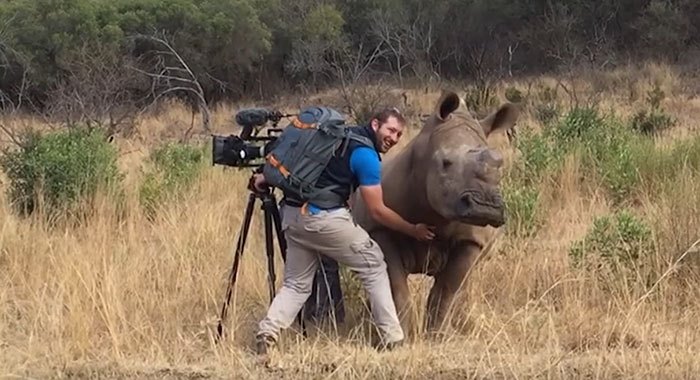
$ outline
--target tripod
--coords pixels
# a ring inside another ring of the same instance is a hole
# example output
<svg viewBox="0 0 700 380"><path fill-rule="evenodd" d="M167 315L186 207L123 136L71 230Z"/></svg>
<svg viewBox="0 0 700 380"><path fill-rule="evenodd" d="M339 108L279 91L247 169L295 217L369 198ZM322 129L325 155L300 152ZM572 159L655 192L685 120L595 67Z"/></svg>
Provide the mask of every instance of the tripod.
<svg viewBox="0 0 700 380"><path fill-rule="evenodd" d="M240 260L241 259L249 230L256 199L261 200L264 213L264 227L266 251L268 268L268 279L270 302L271 303L275 295L275 284L276 280L274 263L273 228L273 222L283 262L286 261L286 242L281 230L281 218L274 194L270 189L263 191L258 190L252 187L252 178L249 187L251 193L249 197L236 247L232 269L229 275L229 280L226 293L226 298L222 308L217 330L217 342L223 337L223 323L226 318L231 297L237 277ZM306 338L306 330L302 316L301 310L298 315L298 321L302 328L303 334Z"/></svg>

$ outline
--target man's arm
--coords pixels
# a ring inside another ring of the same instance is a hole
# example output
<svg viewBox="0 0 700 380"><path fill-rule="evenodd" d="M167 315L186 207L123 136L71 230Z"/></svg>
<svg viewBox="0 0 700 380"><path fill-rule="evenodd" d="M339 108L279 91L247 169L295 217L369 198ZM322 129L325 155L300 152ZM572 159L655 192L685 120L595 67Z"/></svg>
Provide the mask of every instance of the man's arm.
<svg viewBox="0 0 700 380"><path fill-rule="evenodd" d="M357 177L360 185L359 190L364 200L368 210L373 219L392 229L420 240L429 240L434 237L434 233L425 224L413 224L408 222L393 210L386 206L383 200L383 191L381 185L381 166L376 151L371 149L362 147L355 150L352 155L350 161L352 171Z"/></svg>
<svg viewBox="0 0 700 380"><path fill-rule="evenodd" d="M372 218L378 221L384 225L392 229L410 236L414 236L417 226L406 221L394 211L386 206L383 201L383 193L381 185L374 185L370 186L360 186L359 190L365 202L367 208Z"/></svg>

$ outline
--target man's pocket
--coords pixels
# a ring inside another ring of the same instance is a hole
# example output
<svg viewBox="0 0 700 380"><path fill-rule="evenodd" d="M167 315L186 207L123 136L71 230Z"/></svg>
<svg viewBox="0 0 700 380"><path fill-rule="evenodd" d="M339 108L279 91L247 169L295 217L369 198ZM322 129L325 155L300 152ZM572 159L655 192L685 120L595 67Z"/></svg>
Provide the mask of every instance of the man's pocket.
<svg viewBox="0 0 700 380"><path fill-rule="evenodd" d="M374 268L385 265L384 259L380 247L374 240L369 237L367 238L350 244L350 248L353 254L361 257L367 268Z"/></svg>

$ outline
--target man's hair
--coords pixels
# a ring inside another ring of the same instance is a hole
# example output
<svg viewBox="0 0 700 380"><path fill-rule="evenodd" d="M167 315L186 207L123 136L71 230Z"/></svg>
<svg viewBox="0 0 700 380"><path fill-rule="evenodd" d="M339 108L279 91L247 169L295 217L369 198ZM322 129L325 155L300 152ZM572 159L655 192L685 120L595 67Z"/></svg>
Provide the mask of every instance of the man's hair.
<svg viewBox="0 0 700 380"><path fill-rule="evenodd" d="M376 119L382 124L386 123L390 117L395 117L400 124L405 125L406 121L404 117L401 113L398 108L394 107L386 108L381 110L373 115L371 120Z"/></svg>

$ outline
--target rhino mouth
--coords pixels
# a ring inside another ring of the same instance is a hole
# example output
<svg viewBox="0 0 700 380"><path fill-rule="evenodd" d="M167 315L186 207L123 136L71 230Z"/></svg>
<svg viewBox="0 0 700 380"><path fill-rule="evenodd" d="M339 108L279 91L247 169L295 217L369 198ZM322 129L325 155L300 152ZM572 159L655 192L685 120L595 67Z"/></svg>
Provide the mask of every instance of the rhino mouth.
<svg viewBox="0 0 700 380"><path fill-rule="evenodd" d="M495 227L499 227L505 224L505 209L502 197L497 193L486 195L482 193L467 191L460 195L458 211L459 218L462 222L483 227L489 225Z"/></svg>

